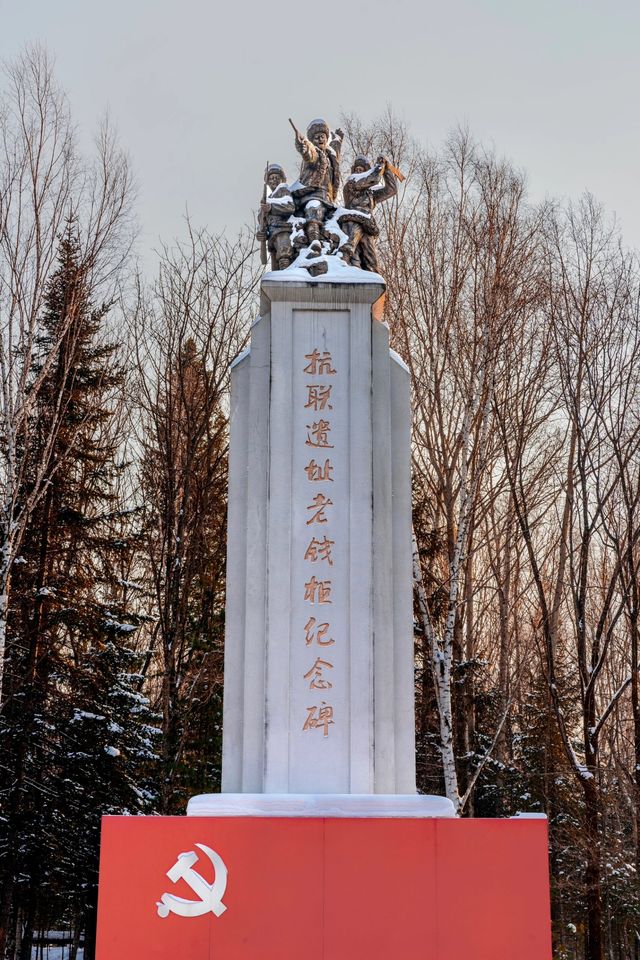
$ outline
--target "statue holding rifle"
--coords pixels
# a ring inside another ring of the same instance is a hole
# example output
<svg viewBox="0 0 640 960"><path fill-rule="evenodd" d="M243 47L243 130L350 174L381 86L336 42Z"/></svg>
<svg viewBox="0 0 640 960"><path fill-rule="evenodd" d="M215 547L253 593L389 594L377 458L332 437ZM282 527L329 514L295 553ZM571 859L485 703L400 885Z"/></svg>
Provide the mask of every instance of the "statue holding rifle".
<svg viewBox="0 0 640 960"><path fill-rule="evenodd" d="M299 214L305 218L305 234L309 245L322 238L322 226L329 212L334 213L341 182L339 162L344 133L338 129L334 139L330 141L330 129L325 120L316 119L309 124L305 138L290 121L295 133L295 147L301 157L301 166L298 181L292 185L292 194L299 209Z"/></svg>
<svg viewBox="0 0 640 960"><path fill-rule="evenodd" d="M386 157L379 157L374 165L364 156L356 156L344 186L344 199L341 195L340 161L344 134L339 128L333 133L325 120L317 119L308 124L305 137L289 119L295 134L294 146L301 158L299 179L288 186L283 168L278 164L266 164L257 236L261 243L261 260L265 266L270 254L271 270L285 270L295 261L295 267L307 270L310 276L318 276L346 265L367 271L378 272L376 241L379 231L374 215L376 205L397 195L397 180L405 179Z"/></svg>
<svg viewBox="0 0 640 960"><path fill-rule="evenodd" d="M286 183L286 175L281 165L274 163L268 165L265 174L265 187L260 209L259 228L256 238L261 241L261 249L265 249L261 261L266 265L266 249L271 254L271 270L282 270L289 266L294 258L291 243L292 224L290 219L295 212L295 207L291 192Z"/></svg>

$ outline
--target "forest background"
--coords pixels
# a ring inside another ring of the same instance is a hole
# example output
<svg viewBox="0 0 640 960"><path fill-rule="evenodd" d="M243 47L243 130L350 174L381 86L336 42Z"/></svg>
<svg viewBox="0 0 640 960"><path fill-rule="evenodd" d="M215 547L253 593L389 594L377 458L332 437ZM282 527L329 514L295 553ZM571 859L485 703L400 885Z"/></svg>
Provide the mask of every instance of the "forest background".
<svg viewBox="0 0 640 960"><path fill-rule="evenodd" d="M160 249L155 277L141 275L134 247L135 192L130 163L107 122L101 128L92 157L80 155L68 104L44 50L32 49L14 61L4 74L0 127L0 957L27 960L44 949L43 931L66 930L70 960L93 960L100 813L181 814L191 794L219 789L223 663L229 363L246 344L256 310L260 270L253 230L215 235L186 223L183 238ZM523 173L458 128L438 151L428 151L389 109L370 125L343 115L346 165L355 153L386 154L408 176L398 197L378 210L391 342L409 366L412 379L417 766L420 791L448 794L462 816L510 816L520 811L545 813L549 820L555 958L632 960L640 957L640 700L638 664L640 582L640 264L598 202L588 194L568 203L530 201Z"/></svg>

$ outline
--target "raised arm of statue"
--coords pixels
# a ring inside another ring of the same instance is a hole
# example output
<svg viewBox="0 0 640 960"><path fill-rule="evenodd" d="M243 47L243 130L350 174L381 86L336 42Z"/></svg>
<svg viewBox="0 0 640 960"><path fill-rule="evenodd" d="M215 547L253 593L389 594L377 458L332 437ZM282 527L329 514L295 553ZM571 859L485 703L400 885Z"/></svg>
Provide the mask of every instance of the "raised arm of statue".
<svg viewBox="0 0 640 960"><path fill-rule="evenodd" d="M376 204L384 201L390 199L397 194L397 181L395 176L388 168L385 163L382 184L378 184L371 190ZM380 158L376 166L377 168L383 158Z"/></svg>
<svg viewBox="0 0 640 960"><path fill-rule="evenodd" d="M362 192L370 188L376 188L379 184L382 174L382 166L378 163L363 174L353 174L348 178L353 191L357 193Z"/></svg>
<svg viewBox="0 0 640 960"><path fill-rule="evenodd" d="M366 171L359 173L352 173L345 182L343 191L344 199L344 203L347 208L355 206L359 208L363 200L363 195L373 196L374 191L379 183L382 172L382 167L377 164Z"/></svg>
<svg viewBox="0 0 640 960"><path fill-rule="evenodd" d="M343 131L338 127L334 132L334 138L331 140L330 145L336 155L339 160L341 156L342 147L343 143L344 135Z"/></svg>
<svg viewBox="0 0 640 960"><path fill-rule="evenodd" d="M318 152L315 146L305 137L300 138L296 137L294 142L297 150L305 161L311 164L316 164L318 157Z"/></svg>

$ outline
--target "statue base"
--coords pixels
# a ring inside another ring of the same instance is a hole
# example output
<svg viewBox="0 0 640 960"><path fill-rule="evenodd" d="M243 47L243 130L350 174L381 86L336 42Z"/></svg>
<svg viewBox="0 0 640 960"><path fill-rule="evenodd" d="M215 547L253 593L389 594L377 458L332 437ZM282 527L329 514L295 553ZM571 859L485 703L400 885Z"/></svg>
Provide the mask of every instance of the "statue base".
<svg viewBox="0 0 640 960"><path fill-rule="evenodd" d="M186 817L103 817L96 960L175 960L178 956L196 960L352 960L388 960L392 955L420 960L552 960L551 943L546 819L477 820L446 817L242 816ZM283 797L263 801L281 804Z"/></svg>
<svg viewBox="0 0 640 960"><path fill-rule="evenodd" d="M241 794L220 793L195 796L188 802L187 815L211 817L221 816L238 817L254 816L267 817L320 817L359 818L364 817L387 818L412 818L455 817L455 809L453 803L445 797L430 795L335 794Z"/></svg>

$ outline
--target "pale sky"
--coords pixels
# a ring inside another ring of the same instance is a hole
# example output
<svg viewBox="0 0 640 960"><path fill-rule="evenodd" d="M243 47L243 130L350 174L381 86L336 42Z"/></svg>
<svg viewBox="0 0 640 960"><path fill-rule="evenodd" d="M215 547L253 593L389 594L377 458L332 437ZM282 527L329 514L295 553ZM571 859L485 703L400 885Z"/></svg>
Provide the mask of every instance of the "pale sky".
<svg viewBox="0 0 640 960"><path fill-rule="evenodd" d="M455 124L467 124L474 136L527 172L532 198L577 196L587 188L619 219L627 243L640 248L640 194L637 184L640 153L640 3L636 0L491 0L352 0L342 3L259 3L254 0L41 0L0 0L0 57L11 60L27 43L44 42L55 57L57 78L68 94L82 142L87 142L107 109L133 164L138 187L139 253L148 265L153 247L184 233L182 219L187 207L196 226L234 232L250 219L259 198L265 161L281 161L292 180L298 168L287 116L303 128L312 117L323 116L334 126L342 110L370 121L390 104L420 141L437 148Z"/></svg>

